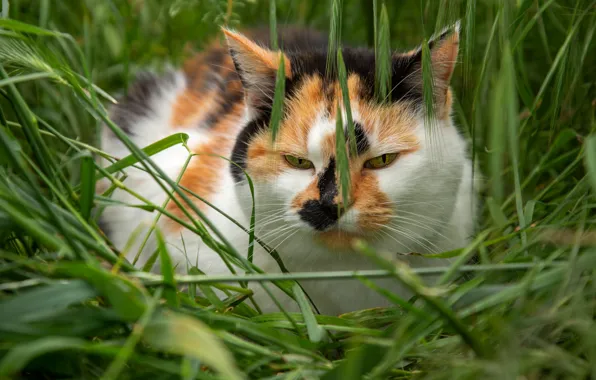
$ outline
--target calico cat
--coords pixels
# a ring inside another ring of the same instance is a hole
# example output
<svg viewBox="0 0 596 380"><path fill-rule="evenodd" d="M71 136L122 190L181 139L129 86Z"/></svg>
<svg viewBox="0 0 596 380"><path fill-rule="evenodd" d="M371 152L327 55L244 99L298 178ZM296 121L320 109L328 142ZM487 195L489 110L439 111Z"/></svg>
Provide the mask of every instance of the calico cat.
<svg viewBox="0 0 596 380"><path fill-rule="evenodd" d="M365 48L343 48L343 55L348 75L348 89L355 128L357 151L349 160L351 182L349 202L343 202L338 186L335 153L336 112L343 99L338 81L326 73L327 41L311 30L287 30L279 34L280 51L268 48L267 38L256 33L251 36L223 29L228 46L215 45L188 61L182 70L160 76L142 75L110 113L112 118L140 148L179 131L189 135L188 148L194 155L182 173L190 152L180 144L151 157L169 176L190 191L211 203L248 229L253 202L245 172L253 179L256 208L256 236L279 253L286 267L293 272L378 269L374 263L351 248L354 238L365 239L372 247L414 267L443 266L446 260L410 254L436 253L465 246L474 228L474 200L471 165L466 153L466 143L453 125L450 114L453 95L448 85L457 59L459 32L457 27L445 31L429 42L432 62L435 110L431 119L425 115L421 67L421 48L392 55L391 102L375 101L375 51ZM321 311L330 314L386 305L390 302L356 280L304 281L302 285ZM198 236L162 214L157 224L167 241L172 260L181 272L198 261L198 267L207 274L230 273L219 255L207 247ZM113 243L131 259L138 253L147 230L157 215L142 209L116 206L106 208L102 220ZM183 213L146 172L135 168L127 169L126 185L157 205L166 204L167 211L187 221ZM249 240L246 232L196 197L188 195L241 254L246 254ZM285 88L283 118L274 144L269 126L280 54L284 56ZM120 159L130 153L107 128L103 136L103 150ZM255 246L254 263L266 272L280 272L278 263L259 245ZM276 309L270 298L254 283L255 297L264 310ZM144 245L137 265L143 265L157 248L153 236ZM377 280L377 284L403 296L409 295L394 279ZM130 194L116 189L112 198L123 203L139 203ZM285 306L294 305L287 296L276 293ZM428 122L435 123L433 134L428 133Z"/></svg>

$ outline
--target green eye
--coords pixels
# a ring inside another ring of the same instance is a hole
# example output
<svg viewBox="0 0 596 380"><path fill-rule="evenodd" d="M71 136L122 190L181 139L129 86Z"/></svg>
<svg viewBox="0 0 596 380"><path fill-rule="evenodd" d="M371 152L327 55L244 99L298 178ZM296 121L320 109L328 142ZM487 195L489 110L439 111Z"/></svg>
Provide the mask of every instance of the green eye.
<svg viewBox="0 0 596 380"><path fill-rule="evenodd" d="M397 158L398 154L396 153L387 153L389 154L384 154L371 159L365 162L364 167L370 169L378 169L383 168L389 165Z"/></svg>
<svg viewBox="0 0 596 380"><path fill-rule="evenodd" d="M312 162L308 160L290 155L284 155L285 160L293 167L299 169L310 169L314 166Z"/></svg>

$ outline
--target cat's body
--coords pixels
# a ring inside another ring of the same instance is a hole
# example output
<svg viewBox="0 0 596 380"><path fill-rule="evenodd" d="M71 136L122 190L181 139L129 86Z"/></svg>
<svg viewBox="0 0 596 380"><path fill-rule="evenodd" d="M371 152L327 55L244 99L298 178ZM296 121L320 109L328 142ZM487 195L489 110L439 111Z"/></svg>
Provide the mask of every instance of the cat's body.
<svg viewBox="0 0 596 380"><path fill-rule="evenodd" d="M414 267L446 265L446 260L420 257L409 253L436 253L464 246L472 233L474 214L471 165L466 156L466 146L450 119L451 94L448 85L457 52L457 34L444 34L432 45L436 103L435 130L430 134L425 126L418 57L420 50L393 57L392 102L381 104L374 100L374 53L366 50L344 49L352 113L355 122L358 153L350 161L351 185L349 205L341 199L335 167L335 114L341 95L337 82L324 76L325 42L314 33L291 31L280 39L284 53L286 81L285 113L274 146L268 129L275 76L281 53L271 51L236 33L226 32L231 54L223 47L214 47L190 60L183 70L158 78L151 76L142 77L112 113L113 120L128 133L136 144L142 147L177 132L189 134L188 148L195 154L180 180L181 185L210 202L248 229L252 203L250 191L242 170L217 156L229 157L249 174L254 182L256 207L256 235L279 253L286 267L292 272L378 269L369 259L353 251L350 245L354 238L361 238L381 252L388 252ZM304 281L303 286L322 312L332 314L389 304L387 300L356 280ZM208 248L198 236L162 215L158 224L166 238L171 256L182 273L198 259L198 268L209 274L229 272L220 256ZM151 226L157 215L138 208L108 207L101 218L114 244L123 250L139 225ZM247 233L211 207L189 195L214 224L242 255L246 255L249 239ZM125 184L157 205L165 204L167 196L146 172L130 168ZM189 157L185 147L178 145L151 157L175 181ZM279 265L256 243L253 262L266 272L280 272ZM125 157L130 152L110 133L104 133L104 150L117 157ZM256 298L264 309L274 309L272 301L255 283ZM127 258L133 260L146 233L146 227L127 250ZM155 239L150 237L136 265L142 265L155 249ZM380 280L381 286L403 295L407 294L394 279ZM125 203L139 203L131 194L117 189L112 198ZM171 200L165 209L184 220L188 220ZM288 306L291 302L282 295L281 301Z"/></svg>

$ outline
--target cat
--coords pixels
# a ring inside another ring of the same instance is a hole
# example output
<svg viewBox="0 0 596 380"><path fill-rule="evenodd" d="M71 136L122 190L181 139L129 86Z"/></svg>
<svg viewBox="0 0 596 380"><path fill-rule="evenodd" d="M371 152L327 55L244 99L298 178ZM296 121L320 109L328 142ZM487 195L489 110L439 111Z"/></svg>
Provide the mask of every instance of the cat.
<svg viewBox="0 0 596 380"><path fill-rule="evenodd" d="M111 112L111 119L120 126L140 148L180 131L189 135L187 146L196 155L187 163L190 154L185 146L179 144L151 157L174 181L209 202L248 229L253 201L245 172L253 180L256 215L255 235L270 247L276 249L289 272L379 269L372 260L353 249L354 238L362 239L376 250L415 267L445 266L449 260L420 256L465 247L473 233L475 214L475 194L466 143L451 120L452 93L449 85L458 55L459 27L444 30L428 42L433 76L434 110L430 116L425 112L421 64L422 48L391 55L391 99L380 103L375 97L375 54L373 49L344 47L342 53L348 75L347 82L357 149L348 162L351 184L346 202L339 187L336 154L336 114L339 104L345 129L347 118L338 81L326 73L327 40L318 33L305 29L288 29L279 33L279 50L269 49L268 34L223 30L226 43L216 44L188 60L182 69L161 75L142 74ZM129 261L141 250L137 266L143 265L157 248L153 235L141 246L149 227L156 219L156 214L140 208L113 206L105 208L101 221L115 247L125 250ZM355 279L302 281L303 287L321 312L334 315L361 309L391 305L387 299ZM165 237L173 263L181 273L197 262L199 269L208 274L225 274L230 272L218 254L205 245L197 235L162 214L157 225ZM129 167L124 183L137 193L184 220L189 219L145 171ZM246 255L249 240L247 232L189 192L189 196L242 255ZM277 72L283 57L285 80L283 115L274 144L269 126ZM102 136L103 150L120 159L130 152L106 127ZM255 244L254 263L266 272L280 272L278 264L259 244ZM276 311L275 304L256 282L251 284L262 310ZM378 279L377 284L407 298L410 293L394 279ZM117 188L111 198L125 204L139 204L138 199ZM297 307L290 298L276 291L281 304L293 311Z"/></svg>

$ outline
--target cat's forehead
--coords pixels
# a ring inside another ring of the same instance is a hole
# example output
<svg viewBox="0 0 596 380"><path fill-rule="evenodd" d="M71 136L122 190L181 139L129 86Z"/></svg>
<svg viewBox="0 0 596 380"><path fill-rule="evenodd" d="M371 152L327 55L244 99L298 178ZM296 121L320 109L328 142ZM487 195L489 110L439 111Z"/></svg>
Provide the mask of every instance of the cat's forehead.
<svg viewBox="0 0 596 380"><path fill-rule="evenodd" d="M347 124L347 117L343 102L341 87L338 81L330 80L321 75L311 74L302 78L300 84L293 88L285 102L285 116L282 122L278 143L278 149L291 153L305 155L325 160L334 155L336 144L336 125L338 106L339 105L344 128ZM415 108L409 102L379 103L369 97L369 83L358 74L350 73L347 82L352 117L355 125L355 136L359 154L364 154L368 151L388 149L400 149L397 145L401 144L409 150L417 143L415 132L418 117Z"/></svg>

